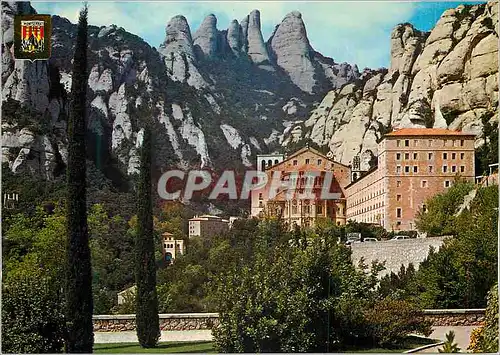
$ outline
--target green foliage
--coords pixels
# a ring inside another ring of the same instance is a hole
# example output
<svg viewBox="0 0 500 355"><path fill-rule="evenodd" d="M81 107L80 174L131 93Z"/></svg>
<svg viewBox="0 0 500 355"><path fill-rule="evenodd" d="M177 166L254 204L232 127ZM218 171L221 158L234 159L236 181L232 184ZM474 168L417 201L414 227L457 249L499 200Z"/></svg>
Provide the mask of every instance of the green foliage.
<svg viewBox="0 0 500 355"><path fill-rule="evenodd" d="M141 159L139 183L137 191L138 209L138 215L137 232L135 246L135 272L137 289L136 322L138 340L142 347L146 348L155 347L160 336L160 332L158 312L158 300L156 286L156 275L155 252L152 203L151 196L151 162L152 158L151 137L150 127L146 127L144 132L143 145L141 151Z"/></svg>
<svg viewBox="0 0 500 355"><path fill-rule="evenodd" d="M432 218L439 216L449 232L453 231L455 237L446 240L439 251L431 250L427 258L420 265L418 272L414 273L401 273L397 275L388 275L381 280L379 292L381 297L390 296L400 299L411 299L424 308L482 308L486 306L486 297L488 292L497 279L498 275L498 236L498 186L478 187L474 198L467 209L457 216L450 217L441 214L441 209L445 208L451 213L460 202L459 196L465 195L469 187L462 185L455 189L451 188L448 192L432 199L431 205L432 209L427 214L435 213L429 219L426 215L420 222L432 222L435 227L438 223Z"/></svg>
<svg viewBox="0 0 500 355"><path fill-rule="evenodd" d="M93 310L92 287L92 275L87 221L86 200L86 163L86 147L85 141L86 123L86 111L87 99L86 95L88 79L87 68L87 18L88 10L86 6L80 12L73 64L70 117L68 124L68 149L67 190L67 227L68 245L66 261L66 318L68 330L67 347L68 352L82 352L91 353L93 346L93 329L92 314Z"/></svg>
<svg viewBox="0 0 500 355"><path fill-rule="evenodd" d="M30 269L25 269L24 272L12 277L7 281L3 283L2 292L2 353L59 353L63 351L65 332L64 313L61 290L58 286L58 281L45 273L43 269L39 269L34 259L32 263L24 262L23 267L30 267Z"/></svg>
<svg viewBox="0 0 500 355"><path fill-rule="evenodd" d="M384 347L393 347L401 344L408 335L417 333L427 336L431 334L432 330L430 321L426 321L422 319L421 309L412 304L407 301L401 300L394 300L390 298L386 298L379 302L375 303L374 307L367 311L367 319L370 326L371 333L374 343L379 344Z"/></svg>
<svg viewBox="0 0 500 355"><path fill-rule="evenodd" d="M3 241L3 264L4 278L2 296L2 348L4 352L17 353L27 353L62 352L65 328L64 317L64 299L62 293L64 274L65 238L65 219L60 208L56 208L51 215L40 207L32 218L21 214L12 217L10 229L4 230Z"/></svg>
<svg viewBox="0 0 500 355"><path fill-rule="evenodd" d="M439 353L459 353L461 349L457 346L459 345L454 342L455 336L455 335L454 331L451 331L446 334L446 340L443 346L443 347L438 349Z"/></svg>
<svg viewBox="0 0 500 355"><path fill-rule="evenodd" d="M495 284L491 289L488 295L486 312L485 315L485 321L483 337L483 343L481 346L484 352L493 353L498 353L499 349L499 315L498 292L498 284Z"/></svg>
<svg viewBox="0 0 500 355"><path fill-rule="evenodd" d="M217 350L223 352L325 352L343 349L350 345L363 345L368 346L394 340L398 331L403 337L408 333L427 329L416 315L417 307L407 306L408 311L401 313L397 331L385 330L387 324L372 317L376 294L377 274L381 269L380 264L373 264L370 273L362 263L359 270L351 263L350 250L337 242L338 236L333 228L328 229L328 225L317 228L317 232L298 230L289 232L280 227L280 221L262 221L254 243L252 263L229 266L210 283L214 286L214 298L218 300L216 305L220 315L220 326L214 330L214 338Z"/></svg>
<svg viewBox="0 0 500 355"><path fill-rule="evenodd" d="M445 235L454 235L458 232L455 227L456 214L460 205L462 204L466 195L474 188L473 182L457 181L445 192L434 196L426 202L427 212L419 211L416 220L416 226L419 231L427 233L432 236Z"/></svg>
<svg viewBox="0 0 500 355"><path fill-rule="evenodd" d="M498 163L498 122L490 122L495 113L485 113L481 118L482 123L483 127L483 137L484 141L482 146L477 149L475 153L475 170L476 168L475 176L484 175L489 174L489 169L488 165L491 164Z"/></svg>

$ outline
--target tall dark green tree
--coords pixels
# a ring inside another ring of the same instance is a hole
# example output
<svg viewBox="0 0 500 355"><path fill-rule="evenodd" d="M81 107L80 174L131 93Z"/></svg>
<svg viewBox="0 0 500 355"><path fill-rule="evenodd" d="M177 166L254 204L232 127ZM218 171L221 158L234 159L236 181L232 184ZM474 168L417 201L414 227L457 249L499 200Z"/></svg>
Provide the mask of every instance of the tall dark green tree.
<svg viewBox="0 0 500 355"><path fill-rule="evenodd" d="M158 300L156 288L156 269L154 247L153 213L152 209L151 186L151 163L152 159L151 142L151 129L149 125L145 127L141 155L140 173L137 190L138 212L138 219L136 241L135 245L136 247L136 283L137 287L136 326L138 339L141 346L145 348L155 347L158 341L160 334L158 311Z"/></svg>
<svg viewBox="0 0 500 355"><path fill-rule="evenodd" d="M92 316L93 310L92 287L92 277L87 219L86 200L86 147L85 140L86 118L86 94L88 78L87 67L87 20L88 12L86 4L80 13L73 65L70 115L68 125L67 208L67 228L68 242L66 266L66 287L65 291L67 328L67 352L74 353L92 353L93 347L93 329Z"/></svg>

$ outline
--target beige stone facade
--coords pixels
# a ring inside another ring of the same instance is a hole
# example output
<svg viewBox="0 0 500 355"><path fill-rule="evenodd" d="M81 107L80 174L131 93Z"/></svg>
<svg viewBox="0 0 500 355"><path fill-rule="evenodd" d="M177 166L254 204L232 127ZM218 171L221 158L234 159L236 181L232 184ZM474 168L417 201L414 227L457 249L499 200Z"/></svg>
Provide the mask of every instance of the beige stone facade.
<svg viewBox="0 0 500 355"><path fill-rule="evenodd" d="M227 231L229 228L229 220L222 219L221 217L209 215L202 215L189 219L189 237L209 237L214 236Z"/></svg>
<svg viewBox="0 0 500 355"><path fill-rule="evenodd" d="M280 172L282 183L291 183L296 188L292 196L288 196L289 188L285 189L273 197L269 182L265 187L251 191L251 215L256 217L266 215L279 216L291 226L295 224L301 226L313 226L319 218L326 218L334 221L339 225L344 225L346 221L346 203L344 187L351 182L351 171L349 167L334 161L312 148L306 147L286 158L276 155L272 157L258 156L258 169L266 172L270 183L274 174ZM330 192L339 194L339 199L321 200L320 193L324 185L326 172L333 172L333 177ZM301 199L296 196L303 193L306 186L311 186L315 198L307 199ZM318 176L313 178L304 175L309 172L315 172ZM268 162L274 163L269 166Z"/></svg>
<svg viewBox="0 0 500 355"><path fill-rule="evenodd" d="M180 239L175 239L173 234L166 232L162 234L163 240L163 252L164 260L172 262L179 256L185 254L185 247L184 240Z"/></svg>
<svg viewBox="0 0 500 355"><path fill-rule="evenodd" d="M346 188L347 200L347 218L354 221L379 224L388 230L415 230L415 220L416 214L421 208L425 211L425 201L435 195L443 192L453 184L455 178L461 177L474 182L474 135L461 132L442 129L433 129L405 128L389 133L378 145L378 167Z"/></svg>

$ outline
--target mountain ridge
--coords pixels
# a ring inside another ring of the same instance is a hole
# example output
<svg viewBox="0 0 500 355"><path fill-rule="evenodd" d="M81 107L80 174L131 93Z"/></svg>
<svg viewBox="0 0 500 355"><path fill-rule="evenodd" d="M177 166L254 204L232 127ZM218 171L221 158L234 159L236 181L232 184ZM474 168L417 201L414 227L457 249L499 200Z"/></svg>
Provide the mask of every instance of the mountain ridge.
<svg viewBox="0 0 500 355"><path fill-rule="evenodd" d="M453 46L472 56L476 62L468 64L467 72L476 77L484 77L484 91L494 98L485 102L484 94L475 96L474 110L494 114L498 95L498 70L494 71L490 53L498 52L498 44L492 51L482 42L491 35L498 39L498 31L488 25L488 19L498 27L496 2L467 8L467 16L460 10L452 9L444 13L434 30L426 34L407 24L397 25L391 36L391 64L389 69L366 69L360 74L356 65L336 62L311 48L300 12L288 13L267 41L263 41L260 25L260 11L253 11L241 21L233 20L227 30L218 30L216 16L208 15L193 35L184 15L175 16L166 25L164 42L156 49L139 37L113 25L89 28L89 112L88 127L90 147L89 158L97 162L111 162L127 176L137 172L141 130L146 114L155 117L156 133L156 168L159 172L175 167L186 169L191 167L244 169L253 166L255 154L281 149L288 150L307 141L333 151L339 162L349 165L353 155L362 154L365 169L376 154L376 143L383 133L399 126L421 124L431 120L426 112L431 112L432 124L443 125L456 102L441 102L454 91L462 92L463 85L457 90L442 83L454 84L457 74L452 69L459 66L447 48L450 35ZM65 116L68 107L67 92L71 82L71 62L76 25L58 15L53 16L53 56L48 63L15 61L11 56L12 40L9 36L13 14L34 11L29 3L2 2L4 40L2 44L2 70L3 100L13 100L46 116L48 132L32 133L29 127L3 125L2 142L3 160L15 173L27 172L49 178L60 172L65 158ZM478 62L471 49L481 44L485 56ZM483 33L468 40L460 45L473 26L472 33ZM480 73L480 63L490 65L488 73ZM438 73L436 62L449 61ZM469 122L478 131L477 120ZM441 98L436 106L435 90ZM26 131L35 138L26 140ZM39 144L48 139L52 144Z"/></svg>

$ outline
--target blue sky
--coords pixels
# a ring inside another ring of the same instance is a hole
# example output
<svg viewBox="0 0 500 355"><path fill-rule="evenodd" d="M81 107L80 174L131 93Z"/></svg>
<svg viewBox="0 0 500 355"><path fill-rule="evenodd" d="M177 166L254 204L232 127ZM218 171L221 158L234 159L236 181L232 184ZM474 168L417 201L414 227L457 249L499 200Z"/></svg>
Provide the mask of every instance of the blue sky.
<svg viewBox="0 0 500 355"><path fill-rule="evenodd" d="M306 2L284 1L188 1L176 2L158 1L154 2L140 1L131 2L89 1L89 23L98 26L114 24L140 36L152 46L158 47L165 37L165 27L172 16L183 14L188 20L192 33L196 31L204 17L211 13L217 16L219 30L226 29L232 19L242 20L252 9L259 9L261 13L262 32L265 40L269 38L275 26L280 23L286 14L295 10L300 11L306 26L308 37L314 49L338 62L357 64L360 70L366 67L373 68L388 67L390 51L390 33L397 23L410 22L418 29L428 31L433 28L444 10L454 8L461 4L475 2L405 2L387 1L383 2L331 1L310 1ZM66 18L75 23L83 2L44 2L32 1L32 6L40 13L57 14Z"/></svg>

